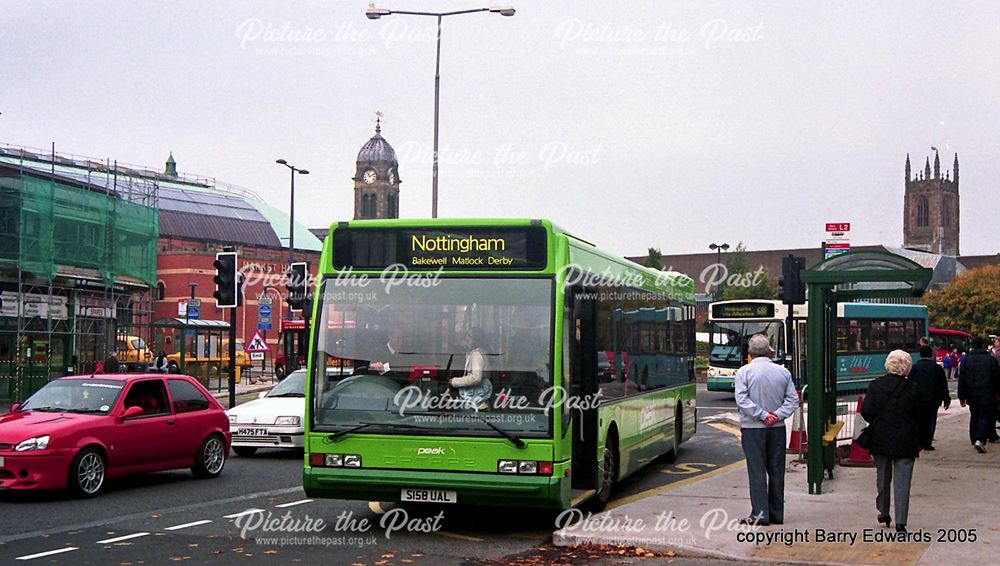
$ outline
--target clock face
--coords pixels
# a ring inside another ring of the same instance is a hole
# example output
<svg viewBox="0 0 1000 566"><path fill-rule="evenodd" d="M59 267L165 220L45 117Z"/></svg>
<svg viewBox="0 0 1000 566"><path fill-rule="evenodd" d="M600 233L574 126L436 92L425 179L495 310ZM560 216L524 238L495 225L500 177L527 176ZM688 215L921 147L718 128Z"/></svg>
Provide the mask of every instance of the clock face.
<svg viewBox="0 0 1000 566"><path fill-rule="evenodd" d="M388 174L389 185L390 184L394 184L395 182L395 177L394 173L391 169Z"/></svg>
<svg viewBox="0 0 1000 566"><path fill-rule="evenodd" d="M368 184L374 183L376 179L376 174L374 170L367 170L363 175L363 181Z"/></svg>

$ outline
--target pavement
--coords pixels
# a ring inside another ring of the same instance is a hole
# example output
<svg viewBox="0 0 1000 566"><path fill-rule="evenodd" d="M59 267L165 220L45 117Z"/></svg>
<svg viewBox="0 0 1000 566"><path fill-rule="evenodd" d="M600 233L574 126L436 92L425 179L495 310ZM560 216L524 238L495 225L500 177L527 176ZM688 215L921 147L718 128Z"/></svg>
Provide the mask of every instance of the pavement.
<svg viewBox="0 0 1000 566"><path fill-rule="evenodd" d="M788 456L785 492L785 522L782 526L756 527L739 526L738 520L750 513L745 462L738 462L678 484L672 489L611 509L553 533L553 543L567 547L586 543L618 544L662 551L671 549L686 556L704 556L765 563L883 565L992 564L1000 547L1000 527L995 518L1000 502L1000 492L996 488L996 472L1000 466L1000 444L990 444L986 454L977 454L968 441L969 412L955 401L949 411L939 410L934 452L922 452L916 463L911 488L907 541L895 541L895 529L886 529L876 523L875 492L875 468L836 467L833 480L824 479L822 495L809 495L805 465ZM727 424L731 432L739 436L738 425Z"/></svg>
<svg viewBox="0 0 1000 566"><path fill-rule="evenodd" d="M237 397L248 394L268 391L276 385L279 381L265 379L252 382L246 379L241 379L240 383L236 383L236 393ZM228 388L224 388L220 391L210 390L211 394L218 399L228 399Z"/></svg>

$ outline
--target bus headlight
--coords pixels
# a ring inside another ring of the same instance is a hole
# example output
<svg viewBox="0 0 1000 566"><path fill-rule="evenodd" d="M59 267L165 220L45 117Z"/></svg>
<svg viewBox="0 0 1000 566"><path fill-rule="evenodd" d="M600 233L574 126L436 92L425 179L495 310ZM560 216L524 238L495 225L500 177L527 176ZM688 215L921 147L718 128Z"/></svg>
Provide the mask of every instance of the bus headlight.
<svg viewBox="0 0 1000 566"><path fill-rule="evenodd" d="M518 473L522 473L533 474L537 473L538 466L536 461L520 461L518 464Z"/></svg>
<svg viewBox="0 0 1000 566"><path fill-rule="evenodd" d="M319 467L337 467L362 468L362 459L360 455L354 454L324 454L311 453L309 460L310 466Z"/></svg>
<svg viewBox="0 0 1000 566"><path fill-rule="evenodd" d="M717 370L713 367L709 366L708 368L707 375L709 377L716 377L717 375Z"/></svg>
<svg viewBox="0 0 1000 566"><path fill-rule="evenodd" d="M498 460L498 472L505 474L547 475L553 474L553 463L550 461L532 461L510 460Z"/></svg>

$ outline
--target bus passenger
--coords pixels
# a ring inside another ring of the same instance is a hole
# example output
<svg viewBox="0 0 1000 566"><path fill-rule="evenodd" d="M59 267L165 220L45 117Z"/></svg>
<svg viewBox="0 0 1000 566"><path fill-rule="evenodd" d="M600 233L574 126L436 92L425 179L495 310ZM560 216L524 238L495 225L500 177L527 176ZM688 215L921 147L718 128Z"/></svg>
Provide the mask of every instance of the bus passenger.
<svg viewBox="0 0 1000 566"><path fill-rule="evenodd" d="M876 520L887 527L891 527L890 502L894 502L897 532L906 532L912 474L915 461L919 454L919 413L915 389L907 377L912 369L912 357L907 351L895 350L888 354L885 363L886 374L870 384L861 408L863 418L869 423L870 439L868 448L873 455L876 467L876 507L879 513Z"/></svg>
<svg viewBox="0 0 1000 566"><path fill-rule="evenodd" d="M449 384L458 390L459 397L469 406L479 410L487 408L489 400L492 394L492 384L486 376L486 362L485 353L483 349L487 343L486 334L481 328L471 328L464 338L464 344L468 351L465 362L464 375L450 379Z"/></svg>
<svg viewBox="0 0 1000 566"><path fill-rule="evenodd" d="M745 454L752 511L749 517L740 520L741 524L764 526L784 523L785 430L784 421L798 409L798 396L790 372L782 366L774 363L771 358L773 351L766 335L756 333L747 342L750 361L738 370L735 377L735 398L741 417L742 446Z"/></svg>

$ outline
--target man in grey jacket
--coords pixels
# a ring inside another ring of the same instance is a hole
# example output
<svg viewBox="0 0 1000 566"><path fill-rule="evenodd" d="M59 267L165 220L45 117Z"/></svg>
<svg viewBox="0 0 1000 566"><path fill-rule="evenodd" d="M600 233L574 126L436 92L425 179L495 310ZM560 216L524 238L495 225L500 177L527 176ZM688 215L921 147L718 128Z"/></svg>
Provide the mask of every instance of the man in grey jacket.
<svg viewBox="0 0 1000 566"><path fill-rule="evenodd" d="M739 369L735 377L735 398L741 417L742 444L747 464L752 511L748 518L742 519L740 523L757 525L784 524L783 505L786 439L784 421L795 412L798 406L798 396L789 371L770 360L772 350L767 337L758 333L749 339L748 347L750 362Z"/></svg>

